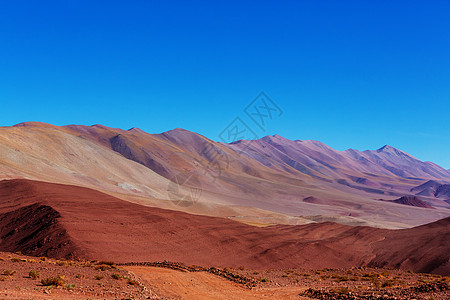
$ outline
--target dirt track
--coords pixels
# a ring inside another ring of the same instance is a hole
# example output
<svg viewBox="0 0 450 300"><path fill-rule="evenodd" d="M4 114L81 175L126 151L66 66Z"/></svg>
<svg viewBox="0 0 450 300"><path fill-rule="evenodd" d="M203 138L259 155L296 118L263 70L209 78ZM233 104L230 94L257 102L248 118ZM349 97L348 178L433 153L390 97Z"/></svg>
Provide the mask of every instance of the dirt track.
<svg viewBox="0 0 450 300"><path fill-rule="evenodd" d="M159 296L166 297L170 299L310 299L303 297L297 295L306 288L293 287L275 288L274 287L249 289L227 280L206 272L182 272L164 268L136 266L129 266L124 268L132 272L139 277L152 290L156 292Z"/></svg>

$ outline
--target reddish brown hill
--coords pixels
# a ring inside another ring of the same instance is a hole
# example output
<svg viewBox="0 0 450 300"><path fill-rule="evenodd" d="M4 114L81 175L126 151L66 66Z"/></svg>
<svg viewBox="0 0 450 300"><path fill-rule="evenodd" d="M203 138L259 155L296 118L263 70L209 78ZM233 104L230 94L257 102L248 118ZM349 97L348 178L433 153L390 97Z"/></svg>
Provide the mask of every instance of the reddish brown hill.
<svg viewBox="0 0 450 300"><path fill-rule="evenodd" d="M0 215L0 235L1 239L0 248L7 249L12 252L21 251L25 252L31 255L60 256L68 257L75 256L80 256L81 252L76 249L66 231L59 222L60 214L49 206L36 203L31 205L22 207L12 211Z"/></svg>
<svg viewBox="0 0 450 300"><path fill-rule="evenodd" d="M424 208L435 208L417 197L413 196L404 196L400 198L392 201L393 202L399 204L412 206Z"/></svg>
<svg viewBox="0 0 450 300"><path fill-rule="evenodd" d="M370 265L381 267L389 267L400 268L406 270L410 269L425 273L434 273L450 275L450 217L445 219L425 225L409 229L397 230L391 230L383 241L374 244L373 249L377 256L371 261Z"/></svg>
<svg viewBox="0 0 450 300"><path fill-rule="evenodd" d="M449 270L445 265L449 257L449 219L413 229L395 231L364 227L354 227L331 223L311 224L299 226L280 225L263 228L255 227L225 219L192 215L184 213L136 205L87 188L25 180L0 181L0 214L1 236L0 251L22 251L33 255L70 256L114 260L118 262L168 260L193 264L219 266L244 266L253 268L294 267L314 268L363 266L368 264L410 268L416 271L434 271L447 274ZM417 239L411 244L410 239Z"/></svg>

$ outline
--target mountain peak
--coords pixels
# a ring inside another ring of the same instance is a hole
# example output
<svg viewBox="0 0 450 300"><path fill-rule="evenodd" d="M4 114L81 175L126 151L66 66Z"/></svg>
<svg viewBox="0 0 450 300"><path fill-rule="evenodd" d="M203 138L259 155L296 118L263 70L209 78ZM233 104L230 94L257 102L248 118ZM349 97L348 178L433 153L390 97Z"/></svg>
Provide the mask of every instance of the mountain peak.
<svg viewBox="0 0 450 300"><path fill-rule="evenodd" d="M386 154L399 156L406 157L412 157L411 155L403 151L389 145L386 145L376 150L376 153L382 154Z"/></svg>
<svg viewBox="0 0 450 300"><path fill-rule="evenodd" d="M286 140L291 141L279 135L275 134L276 135L268 135L261 138L262 141L276 141L274 140L280 141L284 140L285 142Z"/></svg>
<svg viewBox="0 0 450 300"><path fill-rule="evenodd" d="M141 129L136 127L133 127L127 130L129 132L144 133L146 132L142 130Z"/></svg>
<svg viewBox="0 0 450 300"><path fill-rule="evenodd" d="M12 126L14 127L32 127L49 128L57 128L57 126L43 122L31 121L27 122L25 122L19 123L15 125Z"/></svg>
<svg viewBox="0 0 450 300"><path fill-rule="evenodd" d="M395 151L397 150L397 151L399 150L395 148L389 145L384 145L384 146L376 150L378 152L390 152Z"/></svg>
<svg viewBox="0 0 450 300"><path fill-rule="evenodd" d="M175 128L161 133L162 135L166 135L183 134L197 134L195 133L190 131L182 128Z"/></svg>
<svg viewBox="0 0 450 300"><path fill-rule="evenodd" d="M195 132L190 131L182 128L177 128L170 130L157 135L173 141L176 140L188 142L188 140L191 139L195 139L200 138L204 139L205 137ZM189 142L190 143L193 141L191 140Z"/></svg>

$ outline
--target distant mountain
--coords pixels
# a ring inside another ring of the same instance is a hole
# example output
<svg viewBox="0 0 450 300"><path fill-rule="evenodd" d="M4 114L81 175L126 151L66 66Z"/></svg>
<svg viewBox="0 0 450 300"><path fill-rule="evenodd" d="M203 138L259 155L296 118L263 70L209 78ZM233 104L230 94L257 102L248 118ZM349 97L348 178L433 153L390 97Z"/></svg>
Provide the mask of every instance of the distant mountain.
<svg viewBox="0 0 450 300"><path fill-rule="evenodd" d="M417 195L429 196L432 197L439 198L445 200L450 200L450 184L442 184L433 180L430 180L420 185L411 189L411 192L413 192Z"/></svg>
<svg viewBox="0 0 450 300"><path fill-rule="evenodd" d="M401 228L428 223L450 215L450 204L434 196L438 188L428 195L419 195L429 204L439 208L425 212L420 208L381 201L376 199L397 199L427 181L440 182L450 181L450 172L434 164L421 161L402 151L387 145L377 150L358 151L353 149L338 151L318 141L289 140L277 135L264 137L253 141L237 141L230 144L216 142L196 133L181 129L176 129L159 134L149 134L137 128L125 130L98 125L89 126L71 125L60 127L48 124L31 122L0 128L0 178L24 178L84 186L112 194L128 201L193 213L225 217L251 223L264 224L303 224L307 222L332 219L343 224L357 224L393 228ZM187 193L195 193L188 196L189 201L178 201ZM441 188L438 195L446 195L448 190Z"/></svg>
<svg viewBox="0 0 450 300"><path fill-rule="evenodd" d="M327 176L335 178L346 175L351 172L359 172L363 175L369 173L375 175L395 176L405 178L425 178L450 179L450 172L437 165L427 162L423 162L402 151L387 145L375 151L367 150L362 152L352 149L344 151L337 151L320 142L311 140L303 141L300 140L292 141L276 135L274 136L267 136L259 140L249 142L243 141L231 144L229 147L253 158L268 166L274 165L289 172L298 171L310 175L322 177Z"/></svg>
<svg viewBox="0 0 450 300"><path fill-rule="evenodd" d="M435 194L435 197L439 198L443 198L450 199L450 184L443 184L438 187Z"/></svg>

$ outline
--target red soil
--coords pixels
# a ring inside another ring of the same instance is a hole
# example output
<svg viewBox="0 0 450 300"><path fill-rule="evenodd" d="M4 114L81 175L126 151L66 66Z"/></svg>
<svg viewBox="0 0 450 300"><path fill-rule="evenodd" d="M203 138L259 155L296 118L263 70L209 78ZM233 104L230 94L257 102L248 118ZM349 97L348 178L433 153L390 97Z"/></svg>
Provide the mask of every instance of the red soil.
<svg viewBox="0 0 450 300"><path fill-rule="evenodd" d="M293 267L312 268L341 268L368 265L390 267L410 268L416 271L437 272L449 275L448 262L450 250L450 218L421 227L397 231L364 227L354 227L331 223L312 224L297 226L280 225L263 228L255 227L225 219L194 215L133 204L87 188L26 180L6 180L0 182L0 251L21 251L26 254L45 255L56 257L78 257L111 260L118 262L171 260L192 264L214 266L245 266L251 268L289 268Z"/></svg>

